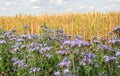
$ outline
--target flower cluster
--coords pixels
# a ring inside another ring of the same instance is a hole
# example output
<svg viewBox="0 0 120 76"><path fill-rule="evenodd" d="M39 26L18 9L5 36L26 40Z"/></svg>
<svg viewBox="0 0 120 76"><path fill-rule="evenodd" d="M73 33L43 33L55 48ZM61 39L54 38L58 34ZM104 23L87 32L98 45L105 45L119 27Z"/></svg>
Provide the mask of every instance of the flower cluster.
<svg viewBox="0 0 120 76"><path fill-rule="evenodd" d="M42 25L41 28L42 32L38 35L34 34L27 34L28 25L24 25L24 31L23 35L17 34L16 29L14 29L9 32L5 32L0 33L0 74L5 73L6 75L7 76L11 75L12 76L17 76L15 75L22 76L71 76L115 76L113 75L118 76L120 75L119 68L120 70L120 26L118 26L112 30L111 38L107 39L103 37L99 37L93 36L93 38L92 39L87 41L83 39L81 35L75 35L75 38L71 35L65 34L63 30L58 28L59 29L54 30Z"/></svg>

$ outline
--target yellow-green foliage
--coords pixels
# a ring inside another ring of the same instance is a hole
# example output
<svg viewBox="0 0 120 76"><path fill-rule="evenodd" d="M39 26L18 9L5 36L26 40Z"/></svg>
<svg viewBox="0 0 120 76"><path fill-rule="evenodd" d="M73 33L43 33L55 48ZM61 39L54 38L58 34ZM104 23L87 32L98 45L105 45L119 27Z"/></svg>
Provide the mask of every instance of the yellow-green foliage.
<svg viewBox="0 0 120 76"><path fill-rule="evenodd" d="M0 19L0 26L6 30L10 30L14 28L17 28L19 34L23 33L23 26L24 24L28 24L29 26L28 33L34 33L38 34L39 32L40 27L38 27L42 24L48 25L49 27L54 29L58 27L62 27L64 29L65 33L72 34L72 35L76 34L80 34L86 38L91 38L93 35L106 37L107 39L108 35L108 32L112 30L111 29L117 25L120 25L120 12L110 12L105 14L96 12L94 13L85 13L87 14L80 13L72 14L74 13L66 14L59 14L55 15L57 14L50 15L46 14L38 16L24 15L8 16L10 17L6 16L1 16Z"/></svg>

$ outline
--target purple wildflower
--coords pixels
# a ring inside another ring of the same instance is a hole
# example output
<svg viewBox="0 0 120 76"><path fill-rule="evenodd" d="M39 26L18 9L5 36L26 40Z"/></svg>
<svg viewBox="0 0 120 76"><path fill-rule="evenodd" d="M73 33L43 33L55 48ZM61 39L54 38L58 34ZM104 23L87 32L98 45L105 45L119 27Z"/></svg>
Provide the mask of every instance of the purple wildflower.
<svg viewBox="0 0 120 76"><path fill-rule="evenodd" d="M28 51L32 52L37 50L34 48L29 48L31 49Z"/></svg>
<svg viewBox="0 0 120 76"><path fill-rule="evenodd" d="M106 39L102 37L99 39L102 41L106 41Z"/></svg>
<svg viewBox="0 0 120 76"><path fill-rule="evenodd" d="M66 50L61 50L63 51L56 51L56 54L62 55L66 55L70 53L70 52Z"/></svg>
<svg viewBox="0 0 120 76"><path fill-rule="evenodd" d="M72 47L74 47L76 45L76 41L72 41L68 40L64 42L63 45L67 44L71 46Z"/></svg>
<svg viewBox="0 0 120 76"><path fill-rule="evenodd" d="M120 56L120 49L116 52L116 56Z"/></svg>
<svg viewBox="0 0 120 76"><path fill-rule="evenodd" d="M17 42L21 42L25 41L21 38L17 39Z"/></svg>
<svg viewBox="0 0 120 76"><path fill-rule="evenodd" d="M79 47L88 47L92 44L91 43L86 41L78 40L77 43Z"/></svg>
<svg viewBox="0 0 120 76"><path fill-rule="evenodd" d="M117 57L112 56L108 56L106 54L104 57L106 62L112 62L117 59L115 58Z"/></svg>
<svg viewBox="0 0 120 76"><path fill-rule="evenodd" d="M25 46L27 45L21 45L20 48L22 48L22 49L27 47Z"/></svg>
<svg viewBox="0 0 120 76"><path fill-rule="evenodd" d="M24 64L25 60L16 60L13 64L13 66L23 67L27 67L28 66Z"/></svg>
<svg viewBox="0 0 120 76"><path fill-rule="evenodd" d="M37 52L42 53L43 53L52 49L52 47L44 47L42 48Z"/></svg>
<svg viewBox="0 0 120 76"><path fill-rule="evenodd" d="M69 73L70 72L68 68L66 69L64 69L63 72L64 75Z"/></svg>
<svg viewBox="0 0 120 76"><path fill-rule="evenodd" d="M58 64L58 66L63 67L69 67L71 63L71 62L68 58L64 58L63 61Z"/></svg>
<svg viewBox="0 0 120 76"><path fill-rule="evenodd" d="M79 62L79 65L81 65L85 66L87 63L86 62L82 60L82 61Z"/></svg>
<svg viewBox="0 0 120 76"><path fill-rule="evenodd" d="M53 56L49 54L47 54L43 55L49 59Z"/></svg>
<svg viewBox="0 0 120 76"><path fill-rule="evenodd" d="M33 38L32 35L23 34L22 37L24 39L25 39L29 40Z"/></svg>
<svg viewBox="0 0 120 76"><path fill-rule="evenodd" d="M95 58L95 55L93 53L89 53L84 52L80 53L85 56L83 57L94 58Z"/></svg>
<svg viewBox="0 0 120 76"><path fill-rule="evenodd" d="M10 60L13 61L14 61L14 62L18 60L16 59L18 58L14 57Z"/></svg>
<svg viewBox="0 0 120 76"><path fill-rule="evenodd" d="M109 41L109 44L120 44L120 40L118 39L113 39Z"/></svg>
<svg viewBox="0 0 120 76"><path fill-rule="evenodd" d="M100 44L100 41L98 40L93 40L93 43L98 44Z"/></svg>
<svg viewBox="0 0 120 76"><path fill-rule="evenodd" d="M82 36L78 35L74 38L77 40L82 40Z"/></svg>
<svg viewBox="0 0 120 76"><path fill-rule="evenodd" d="M6 44L6 41L4 40L0 40L0 44Z"/></svg>
<svg viewBox="0 0 120 76"><path fill-rule="evenodd" d="M120 32L120 26L117 26L111 31L115 33L117 32Z"/></svg>
<svg viewBox="0 0 120 76"><path fill-rule="evenodd" d="M17 47L16 47L12 50L17 51L21 48Z"/></svg>
<svg viewBox="0 0 120 76"><path fill-rule="evenodd" d="M80 63L80 65L86 65L87 63L92 64L93 64L93 58L95 58L95 55L91 53L82 52L81 54L84 56L83 59Z"/></svg>
<svg viewBox="0 0 120 76"><path fill-rule="evenodd" d="M95 55L92 53L88 53L88 57L91 58L95 58Z"/></svg>
<svg viewBox="0 0 120 76"><path fill-rule="evenodd" d="M98 49L102 50L113 51L115 50L112 48L112 47L104 45L100 45L99 44Z"/></svg>
<svg viewBox="0 0 120 76"><path fill-rule="evenodd" d="M39 72L40 70L40 68L30 68L29 74L30 72L30 74L35 72Z"/></svg>

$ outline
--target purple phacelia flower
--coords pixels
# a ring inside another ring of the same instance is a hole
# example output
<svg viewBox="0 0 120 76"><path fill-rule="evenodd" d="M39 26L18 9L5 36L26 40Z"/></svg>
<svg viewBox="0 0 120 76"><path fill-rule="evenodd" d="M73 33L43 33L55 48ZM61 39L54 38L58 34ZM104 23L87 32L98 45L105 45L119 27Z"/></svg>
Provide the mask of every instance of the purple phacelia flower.
<svg viewBox="0 0 120 76"><path fill-rule="evenodd" d="M32 52L36 51L36 49L34 48L30 48L29 51Z"/></svg>
<svg viewBox="0 0 120 76"><path fill-rule="evenodd" d="M23 33L22 38L25 39L29 40L33 38L31 35L24 34Z"/></svg>
<svg viewBox="0 0 120 76"><path fill-rule="evenodd" d="M79 65L85 66L87 63L83 60L79 62Z"/></svg>
<svg viewBox="0 0 120 76"><path fill-rule="evenodd" d="M70 72L68 68L66 69L64 69L63 72L64 75L69 73Z"/></svg>
<svg viewBox="0 0 120 76"><path fill-rule="evenodd" d="M117 57L112 56L108 56L106 54L104 57L106 62L112 62L117 59L115 58Z"/></svg>
<svg viewBox="0 0 120 76"><path fill-rule="evenodd" d="M101 42L102 41L106 41L106 38L100 37Z"/></svg>
<svg viewBox="0 0 120 76"><path fill-rule="evenodd" d="M17 42L21 42L25 41L21 38L17 39Z"/></svg>
<svg viewBox="0 0 120 76"><path fill-rule="evenodd" d="M58 64L58 66L63 67L70 67L71 62L68 58L64 58L63 61Z"/></svg>
<svg viewBox="0 0 120 76"><path fill-rule="evenodd" d="M30 74L35 72L39 72L40 70L40 68L30 68L29 74L30 72Z"/></svg>
<svg viewBox="0 0 120 76"><path fill-rule="evenodd" d="M117 26L111 31L115 33L117 32L120 32L120 26Z"/></svg>
<svg viewBox="0 0 120 76"><path fill-rule="evenodd" d="M27 45L21 45L20 48L22 48L22 49L27 47L25 46Z"/></svg>
<svg viewBox="0 0 120 76"><path fill-rule="evenodd" d="M93 40L93 43L98 44L100 44L100 41L98 40Z"/></svg>
<svg viewBox="0 0 120 76"><path fill-rule="evenodd" d="M83 37L79 35L78 34L75 38L75 40L82 40Z"/></svg>
<svg viewBox="0 0 120 76"><path fill-rule="evenodd" d="M14 60L13 66L22 67L23 68L28 66L24 64L25 60L16 60L15 62Z"/></svg>
<svg viewBox="0 0 120 76"><path fill-rule="evenodd" d="M16 47L12 50L17 51L21 48L17 47Z"/></svg>
<svg viewBox="0 0 120 76"><path fill-rule="evenodd" d="M18 58L14 57L10 60L13 61L14 61L14 62L18 60L16 59Z"/></svg>
<svg viewBox="0 0 120 76"><path fill-rule="evenodd" d="M49 59L53 56L50 54L45 54L44 56L48 58Z"/></svg>
<svg viewBox="0 0 120 76"><path fill-rule="evenodd" d="M109 41L109 44L120 44L120 40L118 39L113 39Z"/></svg>
<svg viewBox="0 0 120 76"><path fill-rule="evenodd" d="M64 42L63 45L67 44L71 46L72 47L74 47L76 45L76 41L72 41L68 40Z"/></svg>
<svg viewBox="0 0 120 76"><path fill-rule="evenodd" d="M81 53L84 57L89 58L95 58L95 55L92 53L83 52Z"/></svg>
<svg viewBox="0 0 120 76"><path fill-rule="evenodd" d="M0 44L6 44L6 41L4 40L0 40Z"/></svg>
<svg viewBox="0 0 120 76"><path fill-rule="evenodd" d="M54 47L46 47L48 46L44 47L37 51L40 53L43 53L48 51L52 49Z"/></svg>
<svg viewBox="0 0 120 76"><path fill-rule="evenodd" d="M83 55L83 59L80 63L80 65L86 65L87 63L92 64L93 64L93 60L95 57L96 56L92 53L82 52L81 54Z"/></svg>
<svg viewBox="0 0 120 76"><path fill-rule="evenodd" d="M116 56L120 56L120 49L116 52Z"/></svg>
<svg viewBox="0 0 120 76"><path fill-rule="evenodd" d="M62 55L66 55L70 53L69 51L65 50L60 50L62 51L58 50L60 51L56 51L56 54Z"/></svg>
<svg viewBox="0 0 120 76"><path fill-rule="evenodd" d="M99 45L98 48L100 50L112 51L114 51L114 49L112 47L104 45Z"/></svg>
<svg viewBox="0 0 120 76"><path fill-rule="evenodd" d="M88 57L91 58L95 58L95 55L92 53L88 53Z"/></svg>

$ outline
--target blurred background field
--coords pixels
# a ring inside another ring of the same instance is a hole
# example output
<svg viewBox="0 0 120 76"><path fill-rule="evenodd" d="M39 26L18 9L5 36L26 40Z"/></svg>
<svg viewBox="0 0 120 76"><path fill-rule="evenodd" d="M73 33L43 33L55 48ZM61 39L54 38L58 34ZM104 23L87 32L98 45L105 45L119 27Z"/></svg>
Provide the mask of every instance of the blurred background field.
<svg viewBox="0 0 120 76"><path fill-rule="evenodd" d="M21 14L14 16L1 16L0 19L0 24L1 28L2 28L9 31L12 29L16 28L18 33L21 34L23 33L23 27L25 24L29 25L28 32L27 30L28 34L38 34L40 33L39 29L40 31L40 25L46 25L51 28L54 29L59 28L63 28L64 32L68 34L70 34L74 36L74 35L79 34L81 35L86 39L92 38L92 36L102 36L106 38L108 38L108 34L111 30L114 27L120 25L120 12L116 12L102 13L95 12L93 13L77 13L61 14L54 14L48 15L50 14L45 14L37 16L29 15L19 15Z"/></svg>

